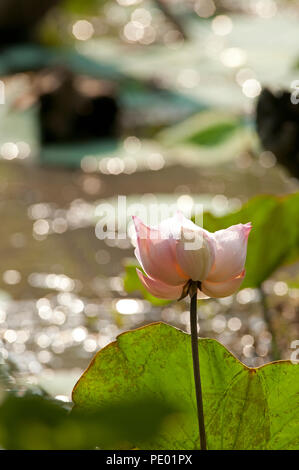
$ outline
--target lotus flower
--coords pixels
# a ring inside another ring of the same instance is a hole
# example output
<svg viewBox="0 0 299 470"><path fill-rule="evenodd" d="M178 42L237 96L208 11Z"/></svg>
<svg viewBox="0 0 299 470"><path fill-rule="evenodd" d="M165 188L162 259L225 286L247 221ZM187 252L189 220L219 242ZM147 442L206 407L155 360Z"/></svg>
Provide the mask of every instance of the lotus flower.
<svg viewBox="0 0 299 470"><path fill-rule="evenodd" d="M211 233L196 225L191 221L185 218L182 213L177 212L175 216L165 220L156 228L147 227L138 217L133 217L137 236L137 246L135 254L146 275L137 269L137 273L143 285L153 296L164 299L179 299L188 294L188 285L196 283L202 297L212 297L216 298L229 296L239 289L245 275L244 265L246 260L247 242L251 227L251 223L234 225L226 229Z"/></svg>

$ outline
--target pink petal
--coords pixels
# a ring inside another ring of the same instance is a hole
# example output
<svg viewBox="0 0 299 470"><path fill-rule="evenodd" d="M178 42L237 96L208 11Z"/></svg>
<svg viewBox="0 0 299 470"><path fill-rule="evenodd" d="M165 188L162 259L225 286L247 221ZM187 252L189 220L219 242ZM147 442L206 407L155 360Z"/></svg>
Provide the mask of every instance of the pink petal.
<svg viewBox="0 0 299 470"><path fill-rule="evenodd" d="M251 228L251 223L244 224L240 224L232 226L224 230L219 230L213 234L216 244L215 262L213 267L207 278L208 281L217 282L221 282L236 277L244 268L246 259L248 238Z"/></svg>
<svg viewBox="0 0 299 470"><path fill-rule="evenodd" d="M178 262L183 271L187 274L189 278L195 281L201 281L205 279L210 271L215 259L215 249L214 247L215 243L213 237L209 236L208 232L205 231L199 227L195 226L196 229L182 228L181 233L181 238L177 241L176 248L176 253Z"/></svg>
<svg viewBox="0 0 299 470"><path fill-rule="evenodd" d="M201 291L198 288L197 290L197 298L200 299L208 299L211 297L205 294Z"/></svg>
<svg viewBox="0 0 299 470"><path fill-rule="evenodd" d="M147 277L137 269L136 270L139 278L145 288L154 296L163 299L174 300L179 299L182 293L183 288L183 284L179 286L174 286L168 285L158 280Z"/></svg>
<svg viewBox="0 0 299 470"><path fill-rule="evenodd" d="M158 226L159 231L163 234L164 238L173 238L177 240L181 239L181 233L182 227L185 231L185 229L195 231L202 231L209 235L209 232L198 226L192 222L192 220L186 218L181 211L177 211L173 217L163 220Z"/></svg>
<svg viewBox="0 0 299 470"><path fill-rule="evenodd" d="M175 238L165 238L167 235L161 233L160 229L152 229L143 224L139 218L133 217L134 222L137 235L137 247L136 254L143 268L148 276L154 279L160 280L166 284L177 286L183 284L188 280L188 276L184 273L178 264L176 259L175 246L176 242Z"/></svg>
<svg viewBox="0 0 299 470"><path fill-rule="evenodd" d="M202 282L201 291L205 294L210 297L218 298L221 297L225 297L231 295L238 290L244 279L245 273L244 269L238 276L234 278L224 282L211 282L206 280Z"/></svg>
<svg viewBox="0 0 299 470"><path fill-rule="evenodd" d="M180 211L177 211L174 216L163 220L158 226L157 228L160 232L163 238L168 238L177 239L180 237L180 233L181 227L185 219L184 216Z"/></svg>

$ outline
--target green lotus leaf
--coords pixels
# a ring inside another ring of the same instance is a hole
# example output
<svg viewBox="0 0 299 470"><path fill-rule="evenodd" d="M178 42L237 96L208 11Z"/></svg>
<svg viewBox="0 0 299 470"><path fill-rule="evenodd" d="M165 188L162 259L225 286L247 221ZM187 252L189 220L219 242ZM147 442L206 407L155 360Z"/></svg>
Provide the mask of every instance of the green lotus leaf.
<svg viewBox="0 0 299 470"><path fill-rule="evenodd" d="M123 400L138 401L140 396L149 396L152 400L163 401L179 412L171 416L155 434L141 441L137 438L131 442L131 447L146 449L173 449L190 450L199 448L199 440L192 363L190 335L163 323L155 323L144 327L121 334L116 340L97 353L91 363L74 388L73 399L78 409L92 409ZM212 339L199 339L199 351L203 393L204 410L208 449L299 449L299 366L287 361L274 362L258 368L249 368L236 359L224 346Z"/></svg>

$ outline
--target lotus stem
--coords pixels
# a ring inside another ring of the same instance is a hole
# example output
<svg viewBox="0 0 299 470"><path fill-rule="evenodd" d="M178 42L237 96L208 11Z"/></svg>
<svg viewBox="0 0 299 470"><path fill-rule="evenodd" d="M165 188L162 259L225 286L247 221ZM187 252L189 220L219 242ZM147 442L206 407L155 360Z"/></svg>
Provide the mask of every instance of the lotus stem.
<svg viewBox="0 0 299 470"><path fill-rule="evenodd" d="M200 371L198 345L197 322L197 286L195 283L190 290L191 303L190 304L190 316L191 338L192 351L193 365L194 376L197 407L198 422L199 428L200 444L201 450L207 450L206 441L206 437L204 419L203 403L202 394Z"/></svg>

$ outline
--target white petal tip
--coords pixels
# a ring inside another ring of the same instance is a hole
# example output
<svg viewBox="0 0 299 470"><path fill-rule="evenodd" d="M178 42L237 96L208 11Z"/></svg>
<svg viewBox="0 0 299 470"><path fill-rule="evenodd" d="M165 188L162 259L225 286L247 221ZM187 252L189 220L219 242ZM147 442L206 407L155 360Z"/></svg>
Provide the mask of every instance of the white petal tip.
<svg viewBox="0 0 299 470"><path fill-rule="evenodd" d="M252 228L252 226L251 222L249 222L245 224L244 223L243 228L244 235L247 239L249 235Z"/></svg>

